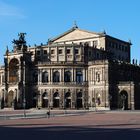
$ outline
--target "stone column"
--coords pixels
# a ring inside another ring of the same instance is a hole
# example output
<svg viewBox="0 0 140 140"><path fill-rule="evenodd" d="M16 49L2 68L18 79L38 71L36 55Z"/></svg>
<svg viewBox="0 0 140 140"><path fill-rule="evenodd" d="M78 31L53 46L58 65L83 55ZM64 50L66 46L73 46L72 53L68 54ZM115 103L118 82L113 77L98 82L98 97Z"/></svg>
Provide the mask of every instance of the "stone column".
<svg viewBox="0 0 140 140"><path fill-rule="evenodd" d="M48 51L49 57L50 62L51 60L51 48L50 46L48 50L50 51Z"/></svg>
<svg viewBox="0 0 140 140"><path fill-rule="evenodd" d="M87 81L86 80L86 76L85 78L86 75L86 72L84 71L86 71L84 67L83 70L83 82Z"/></svg>
<svg viewBox="0 0 140 140"><path fill-rule="evenodd" d="M42 84L42 69L40 69L40 79L39 84Z"/></svg>
<svg viewBox="0 0 140 140"><path fill-rule="evenodd" d="M58 94L60 94L60 108L64 108L64 100L63 102L64 98L64 89L59 90L62 92Z"/></svg>
<svg viewBox="0 0 140 140"><path fill-rule="evenodd" d="M2 86L2 73L0 76L0 82Z"/></svg>
<svg viewBox="0 0 140 140"><path fill-rule="evenodd" d="M86 68L86 75L85 78L86 76L86 81L88 81L88 70Z"/></svg>
<svg viewBox="0 0 140 140"><path fill-rule="evenodd" d="M135 110L135 106L134 97L134 86L133 82L131 82L130 87L130 106L131 110ZM129 107L129 106L128 105L128 107Z"/></svg>
<svg viewBox="0 0 140 140"><path fill-rule="evenodd" d="M38 76L38 80L37 83L39 86L40 82L40 68L37 72Z"/></svg>
<svg viewBox="0 0 140 140"><path fill-rule="evenodd" d="M61 82L64 83L64 68L62 68L61 71Z"/></svg>
<svg viewBox="0 0 140 140"><path fill-rule="evenodd" d="M74 88L72 91L72 95L70 96L72 96L71 101L72 99L71 103L72 101L72 108L75 109L76 105L76 90Z"/></svg>
<svg viewBox="0 0 140 140"><path fill-rule="evenodd" d="M49 76L50 82L52 85L52 81L53 73L51 67L50 69L50 75Z"/></svg>
<svg viewBox="0 0 140 140"><path fill-rule="evenodd" d="M72 46L72 56L73 56L72 60L75 61L75 51L74 53L75 48L76 47Z"/></svg>
<svg viewBox="0 0 140 140"><path fill-rule="evenodd" d="M50 93L50 107L53 108L53 90L51 88Z"/></svg>
<svg viewBox="0 0 140 140"><path fill-rule="evenodd" d="M60 79L59 77L60 80L60 84L62 81L62 69L59 70L60 75Z"/></svg>
<svg viewBox="0 0 140 140"><path fill-rule="evenodd" d="M59 62L59 49L57 45L56 50L56 58L57 56L56 61Z"/></svg>
<svg viewBox="0 0 140 140"><path fill-rule="evenodd" d="M73 82L76 82L76 70L77 69L73 68Z"/></svg>
<svg viewBox="0 0 140 140"><path fill-rule="evenodd" d="M64 43L64 62L67 62L67 49Z"/></svg>
<svg viewBox="0 0 140 140"><path fill-rule="evenodd" d="M19 75L18 73L19 77L19 83L21 80L21 73L22 75L21 70L21 64L20 62L19 69Z"/></svg>

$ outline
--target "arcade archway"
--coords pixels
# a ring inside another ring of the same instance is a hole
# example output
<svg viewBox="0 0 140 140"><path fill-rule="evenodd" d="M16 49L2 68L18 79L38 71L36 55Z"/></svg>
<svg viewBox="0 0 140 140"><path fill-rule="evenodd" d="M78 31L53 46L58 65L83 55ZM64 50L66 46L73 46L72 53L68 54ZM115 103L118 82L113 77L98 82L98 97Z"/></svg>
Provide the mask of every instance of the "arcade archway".
<svg viewBox="0 0 140 140"><path fill-rule="evenodd" d="M48 93L46 92L44 92L42 96L42 106L43 108L47 108L48 106Z"/></svg>
<svg viewBox="0 0 140 140"><path fill-rule="evenodd" d="M9 91L7 98L7 107L12 107L14 102L14 93L11 89L11 91Z"/></svg>
<svg viewBox="0 0 140 140"><path fill-rule="evenodd" d="M53 96L53 107L55 108L59 108L60 99L59 94L58 92L55 92Z"/></svg>
<svg viewBox="0 0 140 140"><path fill-rule="evenodd" d="M82 92L78 92L77 95L77 108L83 108L82 99Z"/></svg>
<svg viewBox="0 0 140 140"><path fill-rule="evenodd" d="M68 91L65 95L65 107L67 108L71 108L71 93L69 92Z"/></svg>
<svg viewBox="0 0 140 140"><path fill-rule="evenodd" d="M128 95L127 91L123 90L119 93L118 102L118 106L120 109L127 110L128 108Z"/></svg>

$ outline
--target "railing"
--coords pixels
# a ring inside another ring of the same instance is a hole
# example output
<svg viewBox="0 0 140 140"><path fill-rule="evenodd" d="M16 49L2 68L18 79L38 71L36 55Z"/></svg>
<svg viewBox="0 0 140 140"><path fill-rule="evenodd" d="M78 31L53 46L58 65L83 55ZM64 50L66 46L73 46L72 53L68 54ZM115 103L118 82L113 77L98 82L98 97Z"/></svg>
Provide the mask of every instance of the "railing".
<svg viewBox="0 0 140 140"><path fill-rule="evenodd" d="M42 83L43 82L37 84L43 85L64 85L65 86L70 85L83 86L87 86L88 84L88 82L50 82ZM36 84L38 83L34 83Z"/></svg>
<svg viewBox="0 0 140 140"><path fill-rule="evenodd" d="M85 62L81 61L55 61L47 62L43 61L45 62L41 61L43 62L37 62L38 65L47 64L56 64L61 65L66 64L64 65L75 64L85 64Z"/></svg>

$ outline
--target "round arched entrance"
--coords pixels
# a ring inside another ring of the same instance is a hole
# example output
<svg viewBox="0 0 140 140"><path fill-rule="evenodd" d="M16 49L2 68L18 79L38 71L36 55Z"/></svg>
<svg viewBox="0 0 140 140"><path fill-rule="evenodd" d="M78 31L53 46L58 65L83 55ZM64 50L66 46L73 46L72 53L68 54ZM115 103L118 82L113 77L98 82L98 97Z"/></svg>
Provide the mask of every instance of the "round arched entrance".
<svg viewBox="0 0 140 140"><path fill-rule="evenodd" d="M48 93L46 92L44 92L42 96L42 106L43 108L47 108L48 106Z"/></svg>
<svg viewBox="0 0 140 140"><path fill-rule="evenodd" d="M33 102L32 107L35 108L37 107L37 102L38 96L37 98L37 93L33 93Z"/></svg>
<svg viewBox="0 0 140 140"><path fill-rule="evenodd" d="M78 92L77 95L77 108L83 108L82 99L82 92Z"/></svg>
<svg viewBox="0 0 140 140"><path fill-rule="evenodd" d="M9 91L7 98L7 107L12 107L14 102L14 93L11 89L11 91Z"/></svg>
<svg viewBox="0 0 140 140"><path fill-rule="evenodd" d="M123 90L119 93L118 105L120 109L121 108L123 110L127 110L128 108L128 95L127 91Z"/></svg>
<svg viewBox="0 0 140 140"><path fill-rule="evenodd" d="M59 108L59 104L60 100L59 93L57 92L55 92L53 96L53 107L55 108Z"/></svg>
<svg viewBox="0 0 140 140"><path fill-rule="evenodd" d="M69 92L68 91L65 95L65 107L67 108L71 108L71 93Z"/></svg>

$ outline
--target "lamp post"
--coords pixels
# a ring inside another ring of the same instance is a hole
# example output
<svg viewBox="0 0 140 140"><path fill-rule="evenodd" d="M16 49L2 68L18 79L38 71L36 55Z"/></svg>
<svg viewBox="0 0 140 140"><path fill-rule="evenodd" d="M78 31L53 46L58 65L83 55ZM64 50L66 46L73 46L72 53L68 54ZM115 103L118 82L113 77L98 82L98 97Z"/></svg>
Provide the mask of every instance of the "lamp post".
<svg viewBox="0 0 140 140"><path fill-rule="evenodd" d="M66 115L66 97L64 100L64 111Z"/></svg>

